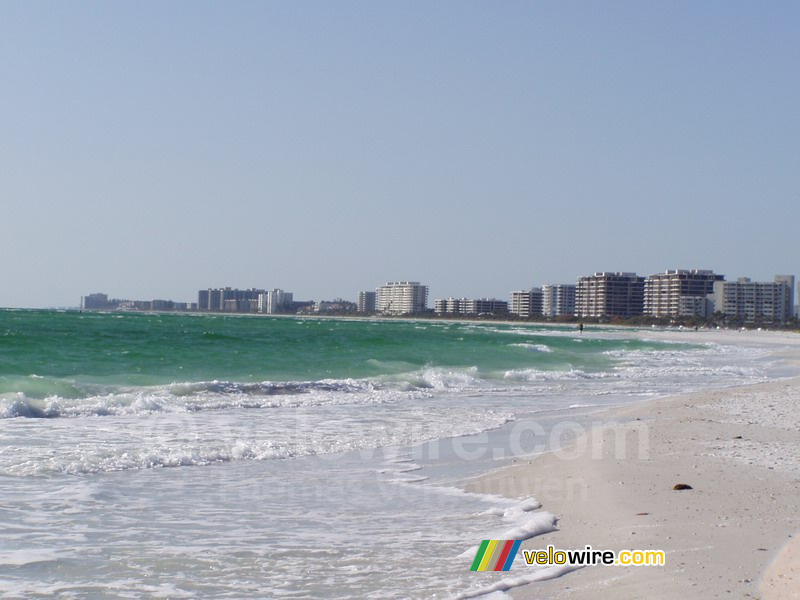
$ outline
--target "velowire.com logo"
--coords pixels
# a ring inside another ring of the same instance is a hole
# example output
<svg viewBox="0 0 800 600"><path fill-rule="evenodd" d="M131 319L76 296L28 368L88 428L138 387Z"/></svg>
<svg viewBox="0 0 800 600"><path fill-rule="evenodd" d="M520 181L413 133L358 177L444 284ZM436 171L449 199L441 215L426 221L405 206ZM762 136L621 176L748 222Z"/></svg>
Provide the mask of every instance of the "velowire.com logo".
<svg viewBox="0 0 800 600"><path fill-rule="evenodd" d="M517 554L520 544L520 540L483 540L476 554L470 569L472 571L508 571L510 568Z"/></svg>
<svg viewBox="0 0 800 600"><path fill-rule="evenodd" d="M578 567L592 565L636 566L664 566L666 562L665 551L656 549L611 551L595 550L590 544L579 550L560 550L549 544L546 550L527 550L523 552L525 562L529 565L551 566L556 565L572 565ZM471 565L470 571L508 571L513 563L520 546L520 540L483 540Z"/></svg>

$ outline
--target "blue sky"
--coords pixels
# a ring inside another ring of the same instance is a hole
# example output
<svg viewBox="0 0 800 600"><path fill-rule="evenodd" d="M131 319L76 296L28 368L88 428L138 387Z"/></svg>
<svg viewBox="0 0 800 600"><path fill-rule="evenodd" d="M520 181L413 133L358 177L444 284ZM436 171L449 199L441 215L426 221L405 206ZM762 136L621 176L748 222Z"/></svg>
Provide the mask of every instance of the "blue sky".
<svg viewBox="0 0 800 600"><path fill-rule="evenodd" d="M0 306L69 306L96 290L125 298L196 300L196 289L219 286L285 288L298 299L351 298L388 280L419 280L430 285L431 296L507 297L507 292L603 270L635 271L644 275L670 268L711 268L731 279L741 275L770 280L775 273L799 274L800 168L800 3L771 1L487 2L292 1L278 2L0 2L0 196L2 215Z"/></svg>

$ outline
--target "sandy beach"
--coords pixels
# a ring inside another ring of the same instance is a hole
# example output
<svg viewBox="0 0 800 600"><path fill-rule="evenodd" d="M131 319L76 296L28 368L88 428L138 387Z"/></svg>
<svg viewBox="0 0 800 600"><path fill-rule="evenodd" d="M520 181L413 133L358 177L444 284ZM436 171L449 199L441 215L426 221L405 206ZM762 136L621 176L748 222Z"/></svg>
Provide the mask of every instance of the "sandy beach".
<svg viewBox="0 0 800 600"><path fill-rule="evenodd" d="M533 497L558 518L558 530L523 542L522 549L544 549L551 544L557 549L639 550L656 549L666 552L665 567L593 566L580 568L556 578L508 589L513 598L576 599L606 597L622 599L744 598L777 599L800 598L800 382L798 378L749 386L716 390L654 400L599 413L593 427L560 451L541 455L470 481L467 490L516 497ZM692 489L672 490L675 484L685 484ZM764 334L767 343L772 336L787 334Z"/></svg>

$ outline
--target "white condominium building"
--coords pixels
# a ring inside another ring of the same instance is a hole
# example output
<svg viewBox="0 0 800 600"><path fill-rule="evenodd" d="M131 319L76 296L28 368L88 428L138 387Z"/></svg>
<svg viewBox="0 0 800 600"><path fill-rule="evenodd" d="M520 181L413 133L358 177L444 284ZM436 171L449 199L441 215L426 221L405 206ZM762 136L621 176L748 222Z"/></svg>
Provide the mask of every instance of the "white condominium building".
<svg viewBox="0 0 800 600"><path fill-rule="evenodd" d="M592 275L578 278L576 293L576 316L600 318L616 316L626 318L641 315L643 311L644 297L644 278L628 272L599 272Z"/></svg>
<svg viewBox="0 0 800 600"><path fill-rule="evenodd" d="M280 289L273 289L275 290L262 292L258 296L258 312L264 314L278 314L289 310L293 301L293 293L284 291Z"/></svg>
<svg viewBox="0 0 800 600"><path fill-rule="evenodd" d="M517 315L523 318L542 315L542 288L533 288L526 291L515 291L511 293L509 308L509 313Z"/></svg>
<svg viewBox="0 0 800 600"><path fill-rule="evenodd" d="M413 314L423 312L427 309L428 287L417 282L390 282L376 289L376 307L377 311L384 314L395 315Z"/></svg>
<svg viewBox="0 0 800 600"><path fill-rule="evenodd" d="M572 284L547 284L542 286L542 294L543 298L542 311L544 316L555 317L563 315L574 315L575 311L576 285Z"/></svg>
<svg viewBox="0 0 800 600"><path fill-rule="evenodd" d="M714 282L723 280L724 276L716 274L709 270L679 270L675 269L652 275L645 280L644 297L644 314L655 317L707 317L707 302L706 297L713 292Z"/></svg>
<svg viewBox="0 0 800 600"><path fill-rule="evenodd" d="M753 282L748 278L740 278L735 282L729 282L719 281L714 283L713 303L715 312L720 312L726 316L738 318L747 323L768 322L775 322L782 323L791 317L793 308L793 298L794 276L789 275L775 276L774 282Z"/></svg>
<svg viewBox="0 0 800 600"><path fill-rule="evenodd" d="M446 299L437 299L434 304L434 312L439 315L449 314L478 315L492 314L493 315L504 314L508 312L508 302L502 300L482 298L483 299L451 298Z"/></svg>
<svg viewBox="0 0 800 600"><path fill-rule="evenodd" d="M439 315L448 314L465 314L465 308L468 301L466 298L450 298L446 299L437 299L434 303L434 312Z"/></svg>

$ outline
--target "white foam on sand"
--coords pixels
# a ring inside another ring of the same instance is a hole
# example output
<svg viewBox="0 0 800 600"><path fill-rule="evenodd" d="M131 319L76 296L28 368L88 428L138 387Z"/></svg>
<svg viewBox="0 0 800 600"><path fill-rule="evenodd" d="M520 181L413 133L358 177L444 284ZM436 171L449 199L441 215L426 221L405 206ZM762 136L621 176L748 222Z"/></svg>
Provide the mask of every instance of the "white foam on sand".
<svg viewBox="0 0 800 600"><path fill-rule="evenodd" d="M501 521L493 527L494 531L487 533L483 539L525 540L557 530L557 518L551 513L539 510L542 504L534 498L527 498L514 500L491 494L468 492L458 488L442 486L430 486L426 488L447 495L464 495L493 504L487 510L480 512L478 516L489 517ZM500 579L474 589L459 593L454 597L459 599L476 598L508 598L505 591L537 581L555 578L581 567L572 565L560 565L548 567L536 567L525 564L521 550L512 567L514 574L506 574ZM474 557L480 546L476 545L468 548L458 558L468 564Z"/></svg>

